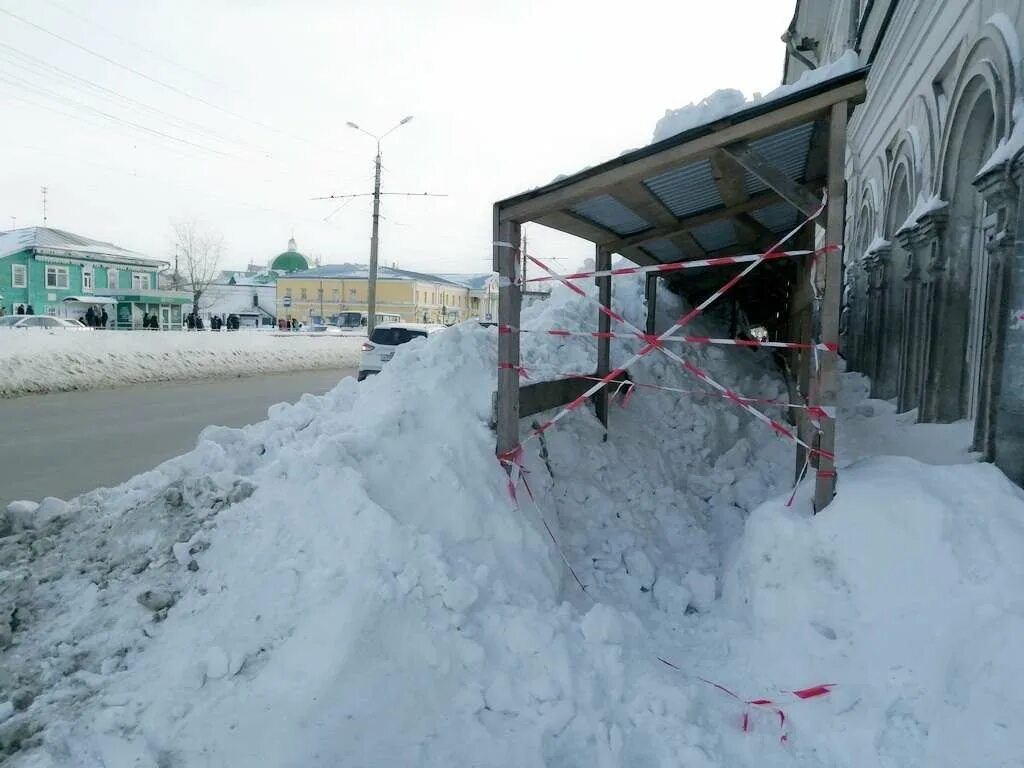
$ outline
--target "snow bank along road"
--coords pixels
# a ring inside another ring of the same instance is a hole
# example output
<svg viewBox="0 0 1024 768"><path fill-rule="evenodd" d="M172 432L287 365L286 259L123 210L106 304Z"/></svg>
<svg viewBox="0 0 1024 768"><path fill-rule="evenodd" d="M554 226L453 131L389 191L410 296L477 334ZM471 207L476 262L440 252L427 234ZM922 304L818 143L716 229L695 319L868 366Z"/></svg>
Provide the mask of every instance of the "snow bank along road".
<svg viewBox="0 0 1024 768"><path fill-rule="evenodd" d="M252 331L226 332L164 332L118 331L80 332L14 331L0 334L0 398L25 394L101 388L144 382L224 377L321 368L343 368L357 365L362 339L354 336L282 334Z"/></svg>
<svg viewBox="0 0 1024 768"><path fill-rule="evenodd" d="M791 768L1017 767L1024 752L1024 603L1024 494L991 466L974 464L954 439L963 425L937 431L903 422L887 403L863 400L863 379L844 377L838 498L820 516L810 514L810 481L788 508L792 447L723 398L692 392L701 386L667 358L649 354L630 371L635 381L668 385L682 391L639 390L625 408L613 407L608 442L589 408L578 408L546 434L547 465L532 442L524 458L535 500L512 506L489 426L497 365L496 330L467 324L403 346L380 375L270 409L267 421L241 429L207 428L195 449L113 489L90 492L72 501L9 509L0 538L0 755L13 768L105 767L178 768L377 766ZM774 399L786 391L769 356L760 351L698 348L686 351L692 362L745 395ZM593 341L528 333L521 342L530 376L594 369ZM524 328L593 329L595 312L574 294L557 287L549 300L523 312ZM624 279L614 285L613 306L635 324L643 323L643 281ZM927 443L934 466L900 455L863 460L856 447L878 444L912 453ZM661 330L685 310L663 293ZM613 360L625 359L640 341L613 341ZM827 694L804 700L792 692L835 682ZM777 699L787 718L744 700ZM692 324L695 335L723 335L708 320ZM587 588L571 579L562 556Z"/></svg>
<svg viewBox="0 0 1024 768"><path fill-rule="evenodd" d="M306 393L321 395L344 377L356 374L356 369L325 369L220 380L143 384L125 388L26 396L0 401L0 510L14 499L68 498L101 486L111 487L194 447L200 431L210 424L238 427L266 419L268 407L283 401L293 402Z"/></svg>

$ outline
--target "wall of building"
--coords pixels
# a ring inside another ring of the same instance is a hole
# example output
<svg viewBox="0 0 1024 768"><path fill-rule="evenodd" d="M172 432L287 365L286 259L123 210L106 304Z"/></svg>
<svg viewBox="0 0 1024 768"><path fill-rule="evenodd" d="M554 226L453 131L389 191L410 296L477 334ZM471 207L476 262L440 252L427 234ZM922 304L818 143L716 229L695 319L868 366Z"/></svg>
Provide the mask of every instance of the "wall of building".
<svg viewBox="0 0 1024 768"><path fill-rule="evenodd" d="M0 259L0 293L4 297L1 302L8 313L12 313L18 304L31 304L37 315L50 313L65 317L63 300L69 296L88 294L94 291L112 288L132 291L132 273L148 274L151 288L156 288L156 267L133 267L114 264L100 260L68 259L59 257L35 256L29 250ZM48 287L46 281L48 267L67 271L67 284L66 288ZM15 264L25 266L27 271L27 287L15 289L12 284L12 268ZM83 283L83 271L89 271L93 277L93 286L87 289Z"/></svg>
<svg viewBox="0 0 1024 768"><path fill-rule="evenodd" d="M1014 111L1021 98L1020 41L1024 31L1024 7L1018 0L904 0L900 3L803 0L797 34L817 39L823 60L834 58L846 47L850 13L871 12L856 19L864 33L859 54L864 65L880 40L869 77L867 101L855 109L849 127L847 167L848 192L842 349L852 367L871 376L875 396L896 399L901 410L917 409L921 421L973 420L976 448L1019 482L1024 479L1024 324L1017 316L1024 305L1024 279L1014 241L1024 222L1019 216L1022 169L1018 161L983 167L1001 141L1018 147ZM789 80L799 75L799 65L787 67Z"/></svg>
<svg viewBox="0 0 1024 768"><path fill-rule="evenodd" d="M447 313L447 322L456 322L473 316L468 288L448 283L406 280L383 280L377 281L376 312L398 314L406 322L443 322ZM312 278L281 276L277 282L276 301L278 316L286 319L295 318L304 321L321 314L320 290L323 285L323 314L326 318L343 311L367 311L367 279L349 278ZM285 308L283 298L290 295L292 305Z"/></svg>

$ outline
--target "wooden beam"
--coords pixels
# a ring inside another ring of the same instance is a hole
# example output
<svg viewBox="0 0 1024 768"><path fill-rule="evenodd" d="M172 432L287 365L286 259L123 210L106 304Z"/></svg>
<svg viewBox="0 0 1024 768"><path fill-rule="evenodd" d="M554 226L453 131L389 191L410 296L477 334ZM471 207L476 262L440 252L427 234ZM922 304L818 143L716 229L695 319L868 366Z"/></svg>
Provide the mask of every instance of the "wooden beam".
<svg viewBox="0 0 1024 768"><path fill-rule="evenodd" d="M613 251L621 253L623 248L635 245L642 245L663 238L670 238L678 233L686 232L706 224L724 219L733 219L739 214L753 211L781 201L780 196L771 189L750 197L750 199L739 205L721 208L681 219L677 224L660 227L607 243L601 243Z"/></svg>
<svg viewBox="0 0 1024 768"><path fill-rule="evenodd" d="M587 175L574 183L552 185L552 189L515 202L509 201L499 202L501 220L533 221L551 211L562 210L600 194L610 193L611 188L632 181L639 182L675 167L706 158L714 150L723 146L760 137L813 119L826 112L835 103L850 101L858 102L864 99L866 92L865 80L860 79L737 123L731 123L728 118L712 125L712 131L689 141L632 161L624 160L610 161L606 170Z"/></svg>
<svg viewBox="0 0 1024 768"><path fill-rule="evenodd" d="M539 224L580 237L596 244L600 244L617 241L622 237L614 232L578 216L565 211L552 211L534 220Z"/></svg>
<svg viewBox="0 0 1024 768"><path fill-rule="evenodd" d="M826 244L843 244L845 213L845 155L849 104L842 102L832 106L829 130L828 167L828 206L825 231ZM840 250L825 255L824 284L824 296L821 307L821 339L827 343L839 343L839 321L842 287L842 259ZM818 404L827 408L835 408L838 394L837 357L834 353L822 356L819 374ZM832 501L836 486L835 465L833 460L822 456L819 461L815 487L814 504L815 512L820 511ZM836 423L834 418L822 419L820 447L824 452L834 452Z"/></svg>
<svg viewBox="0 0 1024 768"><path fill-rule="evenodd" d="M610 340L607 336L597 338L597 376L602 377L608 374L610 370ZM609 395L609 389L605 385L594 396L594 403L597 416L603 425L605 430L604 440L607 440ZM610 309L612 292L611 276L594 278L598 288L600 304L604 307ZM611 252L597 245L595 256L596 270L606 270L611 268ZM597 319L599 333L607 334L611 330L610 317L603 312L599 312Z"/></svg>
<svg viewBox="0 0 1024 768"><path fill-rule="evenodd" d="M538 382L521 387L518 392L520 403L520 417L524 418L568 404L584 393L594 383L588 380L567 378L558 380Z"/></svg>
<svg viewBox="0 0 1024 768"><path fill-rule="evenodd" d="M634 181L620 185L611 190L610 194L637 214L653 225L658 226L665 226L678 223L678 219L645 185L640 182Z"/></svg>
<svg viewBox="0 0 1024 768"><path fill-rule="evenodd" d="M716 150L709 159L715 183L726 206L737 206L749 200L750 196L746 189L746 171L729 154L721 150ZM740 243L750 246L760 241L769 230L746 213L739 213L733 218Z"/></svg>
<svg viewBox="0 0 1024 768"><path fill-rule="evenodd" d="M645 332L649 335L654 335L656 332L656 319L657 299L658 277L658 273L647 273L646 278L645 294L646 302L646 321Z"/></svg>
<svg viewBox="0 0 1024 768"><path fill-rule="evenodd" d="M497 372L497 388L495 422L497 437L496 451L499 455L515 447L519 442L519 396L520 334L516 333L498 334L498 364L511 364L511 369L499 368ZM519 267L520 227L518 222L500 221L498 207L495 205L493 232L493 260L499 275L498 324L520 328L521 292L516 282Z"/></svg>
<svg viewBox="0 0 1024 768"><path fill-rule="evenodd" d="M818 209L820 202L814 196L779 168L768 161L745 142L721 148L721 151L730 157L799 210L806 216L810 216Z"/></svg>

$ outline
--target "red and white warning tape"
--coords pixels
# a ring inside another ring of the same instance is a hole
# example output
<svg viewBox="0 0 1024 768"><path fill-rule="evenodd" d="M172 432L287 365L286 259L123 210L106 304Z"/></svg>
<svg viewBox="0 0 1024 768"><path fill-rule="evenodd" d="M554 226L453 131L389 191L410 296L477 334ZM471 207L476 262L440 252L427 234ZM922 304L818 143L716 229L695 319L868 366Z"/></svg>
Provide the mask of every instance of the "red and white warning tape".
<svg viewBox="0 0 1024 768"><path fill-rule="evenodd" d="M552 274L545 276L525 279L522 283L576 280L599 277L672 272L689 269L757 262L826 253L839 249L835 244L820 249L810 250L770 251L766 253L741 255L644 266L628 267L563 274Z"/></svg>
<svg viewBox="0 0 1024 768"><path fill-rule="evenodd" d="M620 377L629 366L656 349L682 365L686 370L718 391L780 435L810 452L828 458L835 458L832 453L809 445L782 424L762 413L731 390L715 381L706 373L664 346L664 342L702 313L711 304L726 293L767 258L774 254L801 229L820 215L827 203L827 197L823 197L822 203L814 213L795 227L770 249L757 257L716 291L674 323L668 330L656 337L645 334L626 320L623 316L603 304L572 283L560 278L543 262L527 253L526 257L555 279L559 279L567 287L598 307L602 313L631 330L645 340L645 346L625 362L611 371L548 420L532 431L524 440L530 440L538 437L580 406L608 383ZM518 465L522 447L522 443L498 456L500 462L508 468ZM508 361L499 362L499 368L515 368L522 375L526 374L523 368Z"/></svg>
<svg viewBox="0 0 1024 768"><path fill-rule="evenodd" d="M753 729L750 717L750 707L756 707L770 712L778 717L781 732L780 741L784 743L788 741L788 734L786 730L787 716L782 708L783 702L767 698L745 699L725 686L702 677L695 678L713 687L744 705L740 726L744 732L749 732ZM799 700L805 700L822 697L830 693L836 686L833 682L816 685L806 688L781 692L788 697L792 696ZM657 657L663 664L683 674L687 674L681 667L661 657Z"/></svg>
<svg viewBox="0 0 1024 768"><path fill-rule="evenodd" d="M838 351L838 344L827 343L815 344L791 342L777 342L741 339L716 338L688 335L662 339L661 343L680 342L707 345L729 345L753 348L773 348L811 350L834 352ZM578 337L636 339L650 343L657 337L646 334L632 334L609 332L572 331L561 329L540 330L519 328L507 325L498 325L498 334L517 333L536 333L562 337Z"/></svg>

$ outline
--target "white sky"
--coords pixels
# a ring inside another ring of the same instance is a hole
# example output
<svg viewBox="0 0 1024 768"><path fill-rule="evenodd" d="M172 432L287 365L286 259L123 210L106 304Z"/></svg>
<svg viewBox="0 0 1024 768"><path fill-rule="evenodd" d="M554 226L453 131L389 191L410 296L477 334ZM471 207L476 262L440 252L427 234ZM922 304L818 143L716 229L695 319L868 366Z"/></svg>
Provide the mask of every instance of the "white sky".
<svg viewBox="0 0 1024 768"><path fill-rule="evenodd" d="M416 117L383 143L383 190L448 193L445 199L384 198L380 262L423 271L489 271L492 202L647 143L661 114L724 87L766 92L780 83L783 57L782 34L793 12L794 0L170 0L0 0L1 9L181 91L149 81L0 12L0 145L4 159L0 182L0 229L42 224L40 186L49 187L49 224L166 259L172 251L169 220L195 216L221 232L228 246L224 267L264 262L282 250L293 231L300 250L327 263L368 260L370 198L353 200L325 222L337 203L309 200L315 195L372 191L374 142L344 125L350 120L380 134L408 114ZM575 261L592 255L592 245L534 226L528 228L532 253ZM165 138L88 110L94 110L179 139ZM49 67L59 68L114 93L71 80Z"/></svg>

